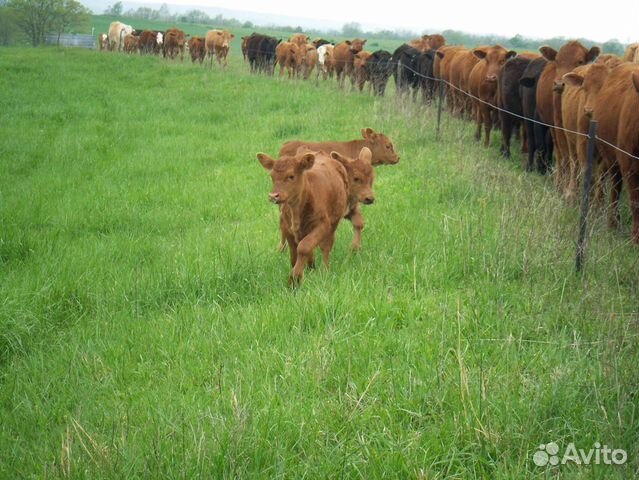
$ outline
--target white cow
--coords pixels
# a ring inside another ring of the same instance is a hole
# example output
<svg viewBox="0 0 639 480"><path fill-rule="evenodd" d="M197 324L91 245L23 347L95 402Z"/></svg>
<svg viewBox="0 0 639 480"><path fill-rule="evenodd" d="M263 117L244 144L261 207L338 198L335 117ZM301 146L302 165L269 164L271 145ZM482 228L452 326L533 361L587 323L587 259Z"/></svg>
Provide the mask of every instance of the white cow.
<svg viewBox="0 0 639 480"><path fill-rule="evenodd" d="M326 79L329 74L332 76L331 65L330 59L333 53L334 45L328 44L319 46L317 50L318 54L318 62L319 66L318 71L318 77L321 70L324 79Z"/></svg>
<svg viewBox="0 0 639 480"><path fill-rule="evenodd" d="M132 26L117 21L111 23L108 32L108 49L111 51L121 51L124 43L124 39L128 34L132 34L133 30Z"/></svg>

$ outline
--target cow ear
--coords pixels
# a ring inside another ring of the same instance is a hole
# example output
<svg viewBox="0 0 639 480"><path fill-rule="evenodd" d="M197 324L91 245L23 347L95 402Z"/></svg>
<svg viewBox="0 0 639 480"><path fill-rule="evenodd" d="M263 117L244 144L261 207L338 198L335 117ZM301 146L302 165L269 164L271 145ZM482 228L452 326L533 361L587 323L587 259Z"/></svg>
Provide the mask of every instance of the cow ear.
<svg viewBox="0 0 639 480"><path fill-rule="evenodd" d="M360 150L358 158L363 161L372 164L372 153L371 151L368 147L364 147Z"/></svg>
<svg viewBox="0 0 639 480"><path fill-rule="evenodd" d="M367 41L367 39L365 39L362 41L362 45L364 45Z"/></svg>
<svg viewBox="0 0 639 480"><path fill-rule="evenodd" d="M343 42L350 46L351 45L351 41L350 40L346 40Z"/></svg>
<svg viewBox="0 0 639 480"><path fill-rule="evenodd" d="M444 58L445 54L445 52L441 51L437 50L439 51L436 51L436 55L441 59Z"/></svg>
<svg viewBox="0 0 639 480"><path fill-rule="evenodd" d="M632 75L632 81L635 89L639 94L639 72L634 71Z"/></svg>
<svg viewBox="0 0 639 480"><path fill-rule="evenodd" d="M232 34L230 36L231 39L235 38L235 36L236 35Z"/></svg>
<svg viewBox="0 0 639 480"><path fill-rule="evenodd" d="M343 166L348 168L349 164L349 159L341 155L339 152L335 151L331 151L330 156L335 160L341 163Z"/></svg>
<svg viewBox="0 0 639 480"><path fill-rule="evenodd" d="M486 51L480 48L476 48L478 49L474 49L472 53L478 58L480 59L484 59L486 56L487 55Z"/></svg>
<svg viewBox="0 0 639 480"><path fill-rule="evenodd" d="M266 154L262 153L258 153L257 156L258 161L259 161L266 170L272 170L273 166L274 166L275 160Z"/></svg>
<svg viewBox="0 0 639 480"><path fill-rule="evenodd" d="M506 55L506 59L509 59L517 56L517 52L513 50L509 50Z"/></svg>
<svg viewBox="0 0 639 480"><path fill-rule="evenodd" d="M302 171L305 170L309 169L314 165L315 159L315 154L313 153L305 153L301 158L298 163L298 170Z"/></svg>
<svg viewBox="0 0 639 480"><path fill-rule="evenodd" d="M365 139L373 138L374 132L371 128L365 128L363 129L362 130L362 137Z"/></svg>
<svg viewBox="0 0 639 480"><path fill-rule="evenodd" d="M573 72L568 72L570 73L565 74L562 78L565 84L571 86L575 87L579 87L583 84L584 78L577 74Z"/></svg>
<svg viewBox="0 0 639 480"><path fill-rule="evenodd" d="M557 53L557 51L551 47L549 46L543 46L539 48L539 50L543 56L545 58L549 61L554 61L556 57Z"/></svg>
<svg viewBox="0 0 639 480"><path fill-rule="evenodd" d="M593 62L600 53L600 48L597 46L593 46L589 51L586 57L587 63Z"/></svg>

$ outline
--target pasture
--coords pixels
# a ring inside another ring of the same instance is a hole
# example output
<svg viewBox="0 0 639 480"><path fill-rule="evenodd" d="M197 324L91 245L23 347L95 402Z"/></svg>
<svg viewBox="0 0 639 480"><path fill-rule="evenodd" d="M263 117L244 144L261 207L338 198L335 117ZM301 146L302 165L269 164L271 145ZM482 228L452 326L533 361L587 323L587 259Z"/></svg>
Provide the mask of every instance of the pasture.
<svg viewBox="0 0 639 480"><path fill-rule="evenodd" d="M160 58L60 49L5 49L0 61L0 478L491 478L632 478L639 470L637 391L639 261L636 248L628 243L629 215L625 208L622 232L609 232L602 212L591 214L585 271L575 275L574 254L579 208L561 201L550 180L522 171L518 159L498 159L499 133L488 150L474 143L472 126L446 117L439 143L435 138L435 110L340 90L335 85L250 75L234 43L228 70L165 62ZM287 288L288 255L275 252L279 239L277 208L266 201L271 181L254 156L260 151L275 155L286 139L356 139L364 126L390 135L401 156L400 164L376 168L376 204L362 207L367 224L360 253L349 252L352 233L349 222L341 223L329 268L307 272L301 289ZM589 450L597 442L628 452L625 465L566 465L539 467L531 461L540 444L551 442Z"/></svg>

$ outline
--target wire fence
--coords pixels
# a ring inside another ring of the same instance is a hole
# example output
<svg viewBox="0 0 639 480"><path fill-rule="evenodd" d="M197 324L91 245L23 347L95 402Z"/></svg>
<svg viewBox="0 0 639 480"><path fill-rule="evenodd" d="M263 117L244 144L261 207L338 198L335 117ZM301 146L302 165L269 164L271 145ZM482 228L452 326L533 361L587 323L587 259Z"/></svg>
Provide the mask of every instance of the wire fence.
<svg viewBox="0 0 639 480"><path fill-rule="evenodd" d="M579 132L562 127L546 123L527 117L505 109L482 99L460 88L448 81L440 78L432 77L428 76L416 71L408 66L400 62L396 62L391 65L396 66L407 70L419 77L445 85L463 94L496 110L513 116L525 121L544 126L545 127L588 138L588 134L583 132ZM596 135L594 136L597 140L634 159L639 160L639 156L634 155Z"/></svg>

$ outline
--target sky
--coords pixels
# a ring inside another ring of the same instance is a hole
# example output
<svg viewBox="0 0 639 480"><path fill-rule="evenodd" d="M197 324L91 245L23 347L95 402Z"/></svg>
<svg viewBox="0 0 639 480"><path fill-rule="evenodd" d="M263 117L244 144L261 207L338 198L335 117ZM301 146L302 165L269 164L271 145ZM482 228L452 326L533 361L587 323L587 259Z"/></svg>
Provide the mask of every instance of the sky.
<svg viewBox="0 0 639 480"><path fill-rule="evenodd" d="M235 10L313 19L339 23L358 22L365 30L392 29L403 29L433 33L447 29L459 30L470 33L493 34L510 37L516 34L531 38L548 38L558 36L569 38L586 38L601 42L612 39L627 43L639 41L639 0L584 1L554 0L532 0L522 1L512 0L458 1L437 0L433 1L393 0L384 2L344 0L178 0L136 0L156 7L165 2L170 5L186 5L205 10L217 7ZM126 11L128 0L122 0Z"/></svg>

